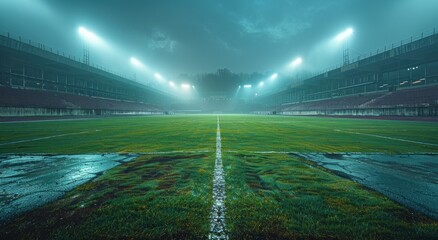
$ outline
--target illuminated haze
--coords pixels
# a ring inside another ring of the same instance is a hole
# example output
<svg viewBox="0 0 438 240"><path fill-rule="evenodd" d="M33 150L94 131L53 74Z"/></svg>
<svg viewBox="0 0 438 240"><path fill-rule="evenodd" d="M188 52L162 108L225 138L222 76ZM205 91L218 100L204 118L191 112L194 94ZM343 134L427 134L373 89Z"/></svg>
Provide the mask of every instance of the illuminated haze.
<svg viewBox="0 0 438 240"><path fill-rule="evenodd" d="M233 0L217 1L195 0L175 1L162 0L158 1L70 0L0 0L0 31L4 33L8 32L13 36L21 36L76 56L81 59L84 41L78 33L78 28L82 26L96 34L105 44L89 45L91 62L128 75L141 74L130 62L133 57L143 64L143 69L153 77L157 72L164 79L170 79L182 74L196 74L214 72L220 68L227 68L234 72L250 73L254 72L269 73L287 71L287 67L299 56L302 60L302 69L309 71L319 71L342 63L342 46L329 43L337 34L350 27L355 30L347 42L352 58L360 54L365 54L414 35L432 31L438 22L438 0L372 0L368 1L350 0L329 1L325 0L306 1L266 0L255 0L237 1Z"/></svg>

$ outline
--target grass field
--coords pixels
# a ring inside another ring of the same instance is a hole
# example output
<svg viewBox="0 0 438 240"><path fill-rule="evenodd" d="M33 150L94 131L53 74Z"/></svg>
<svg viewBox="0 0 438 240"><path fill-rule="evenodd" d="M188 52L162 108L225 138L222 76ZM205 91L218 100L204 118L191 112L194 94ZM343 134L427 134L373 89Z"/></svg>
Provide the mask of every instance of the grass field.
<svg viewBox="0 0 438 240"><path fill-rule="evenodd" d="M230 239L292 239L296 238L317 239L430 239L438 237L438 222L399 205L381 195L347 179L335 175L307 161L285 152L378 152L390 154L407 153L438 153L438 123L303 117L260 116L246 115L221 115L222 154L226 178L227 200L226 223ZM100 176L68 193L61 199L0 225L0 239L24 238L29 239L140 238L151 239L188 238L196 239L208 237L210 225L209 217L212 204L212 175L214 167L216 140L216 115L178 115L172 116L133 117L67 121L15 123L0 123L0 153L50 154L109 153L139 153L140 157L112 169Z"/></svg>

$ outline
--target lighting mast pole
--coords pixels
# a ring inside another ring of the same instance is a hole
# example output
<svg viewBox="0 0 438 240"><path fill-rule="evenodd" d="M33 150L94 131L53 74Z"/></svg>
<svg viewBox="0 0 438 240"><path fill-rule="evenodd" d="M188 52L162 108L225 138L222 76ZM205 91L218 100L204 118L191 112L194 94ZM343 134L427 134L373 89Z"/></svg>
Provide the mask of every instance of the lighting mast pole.
<svg viewBox="0 0 438 240"><path fill-rule="evenodd" d="M350 63L349 56L348 40L347 39L343 47L343 66L348 65Z"/></svg>
<svg viewBox="0 0 438 240"><path fill-rule="evenodd" d="M348 28L348 29L341 33L336 36L335 40L338 42L342 42L343 50L343 66L347 65L350 63L349 54L349 39L352 34L353 34L353 30L352 28Z"/></svg>
<svg viewBox="0 0 438 240"><path fill-rule="evenodd" d="M83 63L88 66L90 65L90 61L89 48L87 44L84 44L83 51Z"/></svg>

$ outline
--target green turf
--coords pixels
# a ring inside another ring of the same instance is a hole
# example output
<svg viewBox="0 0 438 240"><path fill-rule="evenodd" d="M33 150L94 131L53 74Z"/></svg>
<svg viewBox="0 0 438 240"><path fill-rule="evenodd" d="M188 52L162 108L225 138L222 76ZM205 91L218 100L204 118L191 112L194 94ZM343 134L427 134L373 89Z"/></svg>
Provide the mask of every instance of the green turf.
<svg viewBox="0 0 438 240"><path fill-rule="evenodd" d="M195 118L188 116L161 116L141 117L109 118L85 120L19 123L0 123L0 153L51 153L55 154L64 153L68 154L117 152L124 153L135 153L159 151L193 151L212 150L215 146L216 116L203 115ZM74 134L64 136L10 145L1 145L3 143L55 136L64 134Z"/></svg>
<svg viewBox="0 0 438 240"><path fill-rule="evenodd" d="M438 144L438 123L299 117L237 115L222 115L221 120L222 149L227 188L226 219L230 237L234 239L248 238L365 239L428 239L438 235L438 223L399 205L379 194L368 190L351 181L332 174L292 154L262 154L257 151L306 152L382 152L387 153L438 152L438 147L430 145L355 134L362 133L432 144ZM216 142L216 115L162 116L95 119L91 120L20 123L0 123L0 153L104 153L113 152L140 153L163 152L146 155L112 169L92 181L73 190L61 199L15 219L0 227L0 238L57 239L106 238L134 238L153 239L186 238L206 238L209 230L209 214L212 202L211 192ZM5 145L1 145L9 142L48 137L62 134L75 134L27 142ZM182 151L173 153L162 153L168 151Z"/></svg>
<svg viewBox="0 0 438 240"><path fill-rule="evenodd" d="M298 152L372 152L395 153L430 152L438 152L438 127L438 123L422 122L396 121L374 120L327 118L307 117L263 116L239 115L226 115L221 117L221 128L223 143L223 150L244 152L253 151L275 151ZM348 132L370 134L406 140L423 142L437 145L435 146L385 139L377 137L353 134Z"/></svg>
<svg viewBox="0 0 438 240"><path fill-rule="evenodd" d="M15 219L10 225L0 229L0 239L98 239L102 238L119 239L125 238L152 239L192 239L207 238L209 229L209 212L212 204L211 195L211 185L214 160L211 156L203 154L188 154L182 155L152 156L146 155L112 169L96 179L78 187L66 195L62 199Z"/></svg>
<svg viewBox="0 0 438 240"><path fill-rule="evenodd" d="M363 239L431 239L438 235L438 223L398 205L377 193L365 189L358 184L331 174L308 162L293 156L273 154L231 154L224 158L227 187L227 213L228 227L231 239Z"/></svg>

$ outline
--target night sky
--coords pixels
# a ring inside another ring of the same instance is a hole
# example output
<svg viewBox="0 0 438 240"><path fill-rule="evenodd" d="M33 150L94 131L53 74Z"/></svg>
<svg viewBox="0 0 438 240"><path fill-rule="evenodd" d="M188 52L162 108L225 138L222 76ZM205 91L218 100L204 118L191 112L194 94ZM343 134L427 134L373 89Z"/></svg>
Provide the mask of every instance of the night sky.
<svg viewBox="0 0 438 240"><path fill-rule="evenodd" d="M299 70L285 67L296 57L302 57L301 71L319 71L342 63L342 48L348 45L352 58L395 43L400 44L400 40L419 35L423 32L431 33L434 27L438 27L438 0L314 0L310 1L296 0L216 0L173 0L146 1L132 0L0 0L0 29L2 33L10 32L11 36L21 36L66 52L81 58L85 42L78 33L78 28L82 26L93 32L102 39L103 44L88 44L90 49L91 62L125 74L132 74L137 71L129 62L130 57L134 56L142 62L149 73L157 72L169 79L183 73L190 74L214 72L220 68L227 68L234 72L257 72L266 73L277 72L287 75ZM354 29L353 35L341 46L332 42L334 36L350 27Z"/></svg>

